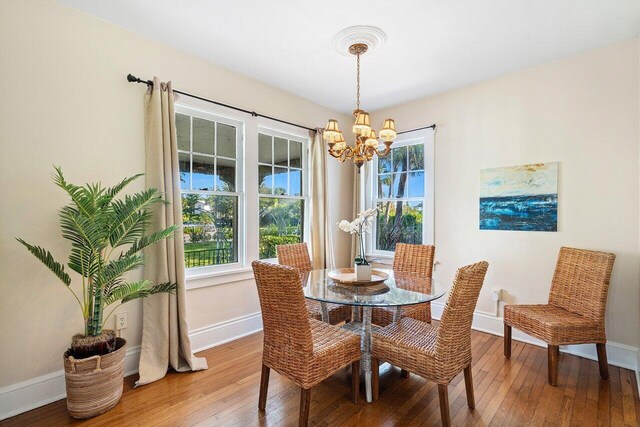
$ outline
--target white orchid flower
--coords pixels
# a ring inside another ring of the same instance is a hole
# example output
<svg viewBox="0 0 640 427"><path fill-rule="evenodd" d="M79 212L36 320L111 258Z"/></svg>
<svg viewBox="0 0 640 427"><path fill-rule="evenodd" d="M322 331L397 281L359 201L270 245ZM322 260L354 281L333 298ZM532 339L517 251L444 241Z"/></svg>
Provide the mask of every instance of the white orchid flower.
<svg viewBox="0 0 640 427"><path fill-rule="evenodd" d="M360 236L364 233L370 233L372 230L372 226L375 219L375 213L379 210L376 208L371 208L363 211L359 213L355 219L351 222L343 220L338 223L338 228L343 231L352 234L356 234Z"/></svg>
<svg viewBox="0 0 640 427"><path fill-rule="evenodd" d="M350 232L350 227L351 223L350 222L346 220L343 220L338 223L338 228L343 231L348 232Z"/></svg>

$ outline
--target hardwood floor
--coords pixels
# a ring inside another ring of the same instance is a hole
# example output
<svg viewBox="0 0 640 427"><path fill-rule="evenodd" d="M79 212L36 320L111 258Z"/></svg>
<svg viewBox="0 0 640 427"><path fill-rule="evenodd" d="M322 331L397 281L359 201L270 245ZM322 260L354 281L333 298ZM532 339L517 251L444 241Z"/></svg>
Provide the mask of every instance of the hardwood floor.
<svg viewBox="0 0 640 427"><path fill-rule="evenodd" d="M573 426L637 426L640 422L640 403L635 375L632 371L609 366L610 377L608 381L600 380L597 362L561 353L557 388L547 384L546 349L514 341L511 360L504 359L502 338L474 331L471 335L474 359L472 368L475 391L476 409L472 411L467 408L464 377L461 372L448 387L452 425L485 426L550 426L554 425ZM135 377L126 378L122 400L114 409L98 417L82 422L68 417L64 399L1 422L0 426L57 426L61 425L120 426L297 426L300 397L298 387L275 372L271 372L265 415L257 410L260 381L262 334L256 334L201 353L209 362L210 370L189 374L170 373L164 380L133 390ZM441 425L437 386L414 375L401 379L400 370L386 364L381 367L379 383L380 399L373 404L367 404L362 397L357 405L350 400L351 379L348 367L311 390L310 425L337 426Z"/></svg>

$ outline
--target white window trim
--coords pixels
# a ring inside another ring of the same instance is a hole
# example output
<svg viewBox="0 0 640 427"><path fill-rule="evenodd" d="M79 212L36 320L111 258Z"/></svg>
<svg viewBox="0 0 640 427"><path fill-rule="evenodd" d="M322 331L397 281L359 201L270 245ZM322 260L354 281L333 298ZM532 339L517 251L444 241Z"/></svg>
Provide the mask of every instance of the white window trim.
<svg viewBox="0 0 640 427"><path fill-rule="evenodd" d="M188 99L175 104L175 113L183 114L229 125L236 127L236 192L207 192L207 194L232 195L238 197L238 217L237 222L238 262L220 265L185 268L185 276L187 281L217 276L226 276L233 274L246 272L247 266L246 229L246 178L244 173L245 169L245 122L236 117L222 114L214 108L203 108L203 106L192 103ZM187 286L187 289L201 286Z"/></svg>
<svg viewBox="0 0 640 427"><path fill-rule="evenodd" d="M400 147L415 144L417 140L421 140L424 144L425 190L425 196L422 198L415 198L415 201L423 201L423 244L434 244L435 210L435 164L434 160L435 148L435 137L433 129L425 129L402 134L394 141L392 148ZM374 208L374 200L377 190L378 163L375 157L374 161L366 163L366 179L364 191L365 208ZM382 260L383 264L394 258L394 251L384 251L375 249L376 233L377 226L374 225L372 233L366 237L366 256L369 258L377 258ZM402 198L405 200L412 198Z"/></svg>
<svg viewBox="0 0 640 427"><path fill-rule="evenodd" d="M270 197L274 198L304 200L303 223L303 231L302 242L310 242L310 181L309 166L310 148L311 142L309 133L299 128L283 124L275 125L275 122L258 119L258 133L261 133L276 137L284 138L302 143L302 181L301 196L277 195L270 195L258 193L258 201L260 197ZM277 263L277 258L267 258L260 261ZM256 162L256 168L263 163ZM258 181L254 184L258 187ZM259 237L259 228L257 232Z"/></svg>

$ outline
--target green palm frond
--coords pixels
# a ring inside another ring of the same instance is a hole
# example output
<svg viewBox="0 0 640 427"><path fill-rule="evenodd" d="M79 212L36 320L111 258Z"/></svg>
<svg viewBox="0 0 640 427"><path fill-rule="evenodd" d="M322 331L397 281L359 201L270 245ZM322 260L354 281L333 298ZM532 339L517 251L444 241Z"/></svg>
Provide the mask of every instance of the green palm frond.
<svg viewBox="0 0 640 427"><path fill-rule="evenodd" d="M177 284L173 283L167 283L159 284L154 286L149 280L143 280L143 281L123 283L119 286L113 289L109 295L105 295L105 305L109 305L119 301L123 303L136 299L159 293L175 293L177 289Z"/></svg>
<svg viewBox="0 0 640 427"><path fill-rule="evenodd" d="M91 251L98 253L106 247L108 243L108 231L104 229L107 224L106 219L102 217L96 218L88 218L79 211L73 208L67 206L62 208L59 214L63 237L71 241L72 244L87 251Z"/></svg>
<svg viewBox="0 0 640 427"><path fill-rule="evenodd" d="M113 281L127 272L143 266L144 262L144 257L140 254L131 254L133 255L123 256L110 262L103 267L99 275L97 275L95 282L97 288L102 288L111 284Z"/></svg>
<svg viewBox="0 0 640 427"><path fill-rule="evenodd" d="M96 212L97 207L94 192L89 186L82 187L66 182L60 167L54 167L56 172L52 176L56 184L68 193L78 210L88 217L92 217Z"/></svg>
<svg viewBox="0 0 640 427"><path fill-rule="evenodd" d="M145 174L136 174L136 175L123 179L121 182L112 187L106 188L104 192L97 201L97 206L101 208L106 206L129 184L138 178Z"/></svg>
<svg viewBox="0 0 640 427"><path fill-rule="evenodd" d="M130 255L138 252L149 246L154 244L166 238L171 236L174 232L180 228L175 225L151 234L142 237L134 243L124 255Z"/></svg>
<svg viewBox="0 0 640 427"><path fill-rule="evenodd" d="M50 252L46 250L41 247L32 245L17 237L17 240L22 244L38 259L47 267L67 286L69 286L71 282L71 278L65 271L63 265L54 260L54 259Z"/></svg>
<svg viewBox="0 0 640 427"><path fill-rule="evenodd" d="M112 204L113 208L109 238L109 242L112 247L117 247L126 244L130 244L144 235L144 230L151 218L152 213L148 210L153 204L162 202L162 194L155 189L149 189L131 196L127 196L122 200L114 200Z"/></svg>
<svg viewBox="0 0 640 427"><path fill-rule="evenodd" d="M140 177L144 176L145 175L141 173L130 177L128 177L124 179L119 183L114 186L109 188L106 190L106 194L112 198L112 199L118 194L129 184Z"/></svg>
<svg viewBox="0 0 640 427"><path fill-rule="evenodd" d="M74 271L84 277L91 277L96 274L100 267L100 254L92 251L87 251L82 248L72 245L71 252L70 252L67 265Z"/></svg>

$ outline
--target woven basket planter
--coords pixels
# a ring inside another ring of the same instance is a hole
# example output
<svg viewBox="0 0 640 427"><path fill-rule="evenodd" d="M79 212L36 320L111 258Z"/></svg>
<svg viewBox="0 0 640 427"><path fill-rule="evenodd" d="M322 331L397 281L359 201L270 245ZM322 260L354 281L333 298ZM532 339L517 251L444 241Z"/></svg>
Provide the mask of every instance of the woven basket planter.
<svg viewBox="0 0 640 427"><path fill-rule="evenodd" d="M120 399L123 391L124 365L124 358L126 350L126 340L117 337L116 351L102 356L94 356L82 359L75 359L65 352L64 358L65 376L67 396L67 405L69 413L73 418L84 419L99 415L114 407Z"/></svg>

